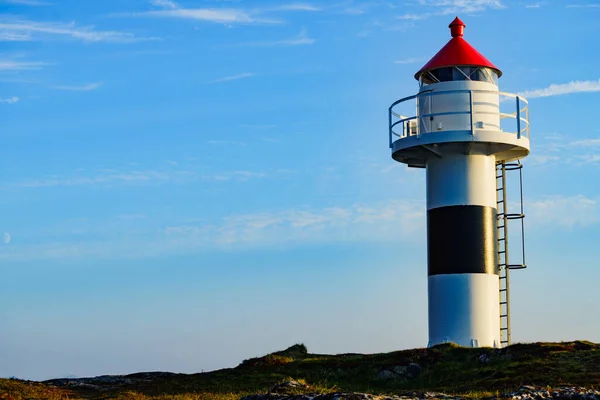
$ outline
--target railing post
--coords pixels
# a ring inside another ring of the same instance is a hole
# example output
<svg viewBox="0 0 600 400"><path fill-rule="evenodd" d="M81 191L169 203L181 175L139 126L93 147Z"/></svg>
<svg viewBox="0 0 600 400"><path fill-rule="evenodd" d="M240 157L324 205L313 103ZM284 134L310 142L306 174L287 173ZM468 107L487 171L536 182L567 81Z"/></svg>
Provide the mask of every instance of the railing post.
<svg viewBox="0 0 600 400"><path fill-rule="evenodd" d="M389 111L388 116L389 138L389 148L392 148L392 107L390 107L388 111Z"/></svg>
<svg viewBox="0 0 600 400"><path fill-rule="evenodd" d="M469 111L470 118L470 125L471 135L474 135L473 115L473 98L472 91L469 91L469 98L470 112Z"/></svg>
<svg viewBox="0 0 600 400"><path fill-rule="evenodd" d="M520 139L521 137L521 130L520 111L520 99L518 95L516 97L516 103L517 111L516 109L517 121L517 138Z"/></svg>
<svg viewBox="0 0 600 400"><path fill-rule="evenodd" d="M418 139L420 136L421 119L419 114L420 110L420 93L417 93L416 98L415 96L416 104L416 114L415 112L416 118L415 117L416 122L416 135Z"/></svg>

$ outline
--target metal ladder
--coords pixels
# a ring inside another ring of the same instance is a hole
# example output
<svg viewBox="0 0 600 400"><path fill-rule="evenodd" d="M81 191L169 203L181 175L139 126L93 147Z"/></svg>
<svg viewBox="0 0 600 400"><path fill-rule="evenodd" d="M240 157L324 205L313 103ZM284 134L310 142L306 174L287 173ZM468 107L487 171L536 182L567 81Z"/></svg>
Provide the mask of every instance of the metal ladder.
<svg viewBox="0 0 600 400"><path fill-rule="evenodd" d="M507 163L503 161L496 164L497 222L497 248L500 286L499 295L500 319L500 344L502 348L511 344L510 299L509 270L513 269L526 269L525 258L524 231L524 219L522 185L522 165L519 160L515 163ZM509 234L508 223L512 220L521 220L521 230L522 264L509 263ZM506 171L519 171L520 209L520 213L509 213L507 203Z"/></svg>

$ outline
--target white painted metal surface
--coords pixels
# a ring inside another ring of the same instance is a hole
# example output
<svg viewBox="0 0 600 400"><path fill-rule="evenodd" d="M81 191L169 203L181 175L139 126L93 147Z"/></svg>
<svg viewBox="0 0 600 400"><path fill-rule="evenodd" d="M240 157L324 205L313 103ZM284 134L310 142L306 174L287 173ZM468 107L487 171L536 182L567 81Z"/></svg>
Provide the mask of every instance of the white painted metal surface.
<svg viewBox="0 0 600 400"><path fill-rule="evenodd" d="M431 157L427 163L427 209L430 210L435 208L447 206L466 205L488 206L493 208L497 208L496 189L496 159L494 155L469 155L450 153L437 157Z"/></svg>
<svg viewBox="0 0 600 400"><path fill-rule="evenodd" d="M499 276L491 274L447 274L429 276L428 281L429 335L429 346L444 343L451 341L462 346L473 347L500 347L499 306L498 302L499 284Z"/></svg>
<svg viewBox="0 0 600 400"><path fill-rule="evenodd" d="M473 102L473 124L476 129L500 130L499 97L496 93L498 90L498 86L488 82L463 80L465 81L451 81L432 84L421 88L420 93L427 92L444 92L456 90L472 90L472 96L465 92L435 95L418 98L418 115L423 115L454 112L469 112L471 98ZM459 115L439 115L420 119L419 133L427 133L441 131L463 130L471 126L471 114L461 114Z"/></svg>

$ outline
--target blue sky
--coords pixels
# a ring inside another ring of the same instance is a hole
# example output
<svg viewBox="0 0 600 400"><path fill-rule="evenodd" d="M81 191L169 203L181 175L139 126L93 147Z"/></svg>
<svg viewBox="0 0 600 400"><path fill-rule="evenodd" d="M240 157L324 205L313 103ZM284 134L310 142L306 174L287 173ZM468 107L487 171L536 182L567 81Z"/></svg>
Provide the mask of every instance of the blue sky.
<svg viewBox="0 0 600 400"><path fill-rule="evenodd" d="M427 345L424 171L409 169L392 161L387 144L387 107L395 100L418 91L413 74L450 39L448 25L457 14L466 24L465 38L503 71L501 90L525 95L530 101L532 153L524 162L528 269L512 274L513 340L518 341L600 339L597 287L600 228L600 132L596 110L600 97L599 1L436 0L299 2L200 0L0 0L0 273L0 375L39 379L70 375L81 376L155 370L195 372L237 365L241 360L304 342L313 353L379 352Z"/></svg>

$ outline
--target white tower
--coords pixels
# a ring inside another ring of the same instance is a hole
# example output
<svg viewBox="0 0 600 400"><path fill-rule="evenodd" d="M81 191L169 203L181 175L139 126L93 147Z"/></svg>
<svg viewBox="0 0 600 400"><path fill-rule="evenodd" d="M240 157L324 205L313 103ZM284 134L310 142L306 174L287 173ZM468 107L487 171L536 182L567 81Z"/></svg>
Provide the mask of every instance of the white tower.
<svg viewBox="0 0 600 400"><path fill-rule="evenodd" d="M390 143L393 159L411 167L426 168L427 204L429 346L449 342L471 347L499 347L511 341L508 310L508 260L501 255L508 253L506 235L499 234L511 215L506 212L505 200L497 197L504 188L497 187L497 167L504 171L504 164L528 156L530 149L527 100L519 96L498 91L498 79L503 73L463 39L464 23L457 17L450 25L452 39L415 75L420 87L418 94L396 101L389 109ZM407 117L400 114L404 106L416 103L416 116Z"/></svg>

